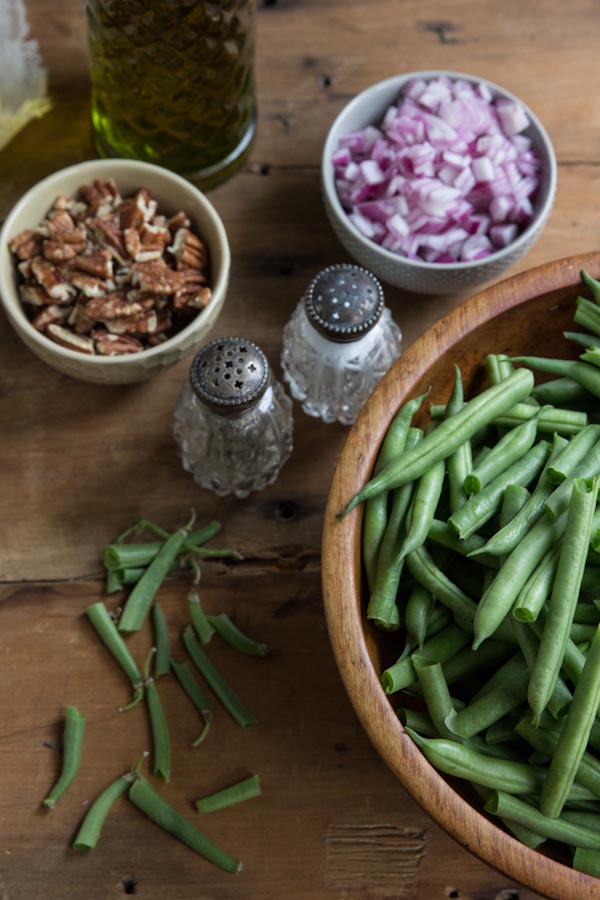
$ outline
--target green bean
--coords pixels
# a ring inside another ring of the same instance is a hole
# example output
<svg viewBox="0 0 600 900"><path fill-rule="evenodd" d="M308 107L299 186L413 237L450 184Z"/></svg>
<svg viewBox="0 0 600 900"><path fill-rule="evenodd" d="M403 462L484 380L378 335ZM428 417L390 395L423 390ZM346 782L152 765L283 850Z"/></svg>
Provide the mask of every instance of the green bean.
<svg viewBox="0 0 600 900"><path fill-rule="evenodd" d="M539 409L531 419L508 431L498 442L484 461L467 476L464 483L465 492L470 495L478 493L495 478L520 459L534 444L537 434L537 422L543 408Z"/></svg>
<svg viewBox="0 0 600 900"><path fill-rule="evenodd" d="M580 270L580 276L582 280L591 292L594 300L596 303L600 303L600 283L595 279L585 270Z"/></svg>
<svg viewBox="0 0 600 900"><path fill-rule="evenodd" d="M147 817L199 854L222 869L232 874L238 873L242 868L241 864L215 845L155 792L153 788L146 779L140 778L133 783L129 791L129 798Z"/></svg>
<svg viewBox="0 0 600 900"><path fill-rule="evenodd" d="M590 451L600 439L600 425L588 425L577 434L553 463L546 468L546 478L554 485L560 484L575 468L581 461L585 459Z"/></svg>
<svg viewBox="0 0 600 900"><path fill-rule="evenodd" d="M452 739L454 736L445 723L455 715L455 710L441 666L440 662L431 662L417 654L413 654L411 658L419 683L423 693L427 709L436 730L439 736Z"/></svg>
<svg viewBox="0 0 600 900"><path fill-rule="evenodd" d="M120 631L128 633L139 630L152 603L155 595L163 581L173 561L176 557L189 534L193 521L193 516L188 525L179 529L165 541L164 545L149 565L141 579L137 583L128 598L119 621L118 627Z"/></svg>
<svg viewBox="0 0 600 900"><path fill-rule="evenodd" d="M472 622L477 609L477 604L459 588L449 580L445 574L435 565L431 556L424 546L410 553L406 559L406 565L417 582L425 588L437 599L465 622Z"/></svg>
<svg viewBox="0 0 600 900"><path fill-rule="evenodd" d="M594 602L590 603L579 602L575 610L574 619L574 624L585 624L597 626L600 622L600 613L598 607L599 600L595 600ZM585 581L585 572L584 574L584 583Z"/></svg>
<svg viewBox="0 0 600 900"><path fill-rule="evenodd" d="M215 631L214 627L210 622L202 607L199 595L196 590L191 590L188 595L188 610L191 622L195 632L200 641L204 644L209 643Z"/></svg>
<svg viewBox="0 0 600 900"><path fill-rule="evenodd" d="M577 847L573 857L573 867L578 870L600 879L600 854L598 851Z"/></svg>
<svg viewBox="0 0 600 900"><path fill-rule="evenodd" d="M413 587L406 604L405 621L405 625L407 633L417 644L421 649L426 638L428 621L434 605L435 601L431 593L420 585L418 584Z"/></svg>
<svg viewBox="0 0 600 900"><path fill-rule="evenodd" d="M446 462L449 487L449 503L451 513L460 508L467 498L463 485L466 477L472 468L472 455L471 440L466 440L448 458ZM464 396L462 378L460 369L456 363L454 367L455 381L452 394L445 410L445 417L448 418L454 415L464 407Z"/></svg>
<svg viewBox="0 0 600 900"><path fill-rule="evenodd" d="M72 845L74 849L81 850L95 848L105 821L115 801L127 791L137 776L134 772L127 772L110 784L97 798L87 812Z"/></svg>
<svg viewBox="0 0 600 900"><path fill-rule="evenodd" d="M590 624L572 623L569 630L569 638L574 641L575 644L579 645L587 641L591 641L595 633L595 626Z"/></svg>
<svg viewBox="0 0 600 900"><path fill-rule="evenodd" d="M551 548L531 575L521 590L515 602L513 609L513 616L520 622L535 622L540 612L551 593L562 545L558 544Z"/></svg>
<svg viewBox="0 0 600 900"><path fill-rule="evenodd" d="M560 819L549 818L527 803L503 791L493 791L485 804L485 810L502 818L506 818L549 838L564 842L572 846L583 847L590 849L600 849L600 834L589 829Z"/></svg>
<svg viewBox="0 0 600 900"><path fill-rule="evenodd" d="M532 396L537 399L540 403L557 405L573 403L581 399L589 396L585 389L577 382L570 378L562 377L536 385L532 391Z"/></svg>
<svg viewBox="0 0 600 900"><path fill-rule="evenodd" d="M493 744L511 742L517 740L519 736L515 733L515 726L520 718L515 714L510 714L503 719L499 720L488 727L485 733L484 740L486 744L495 745Z"/></svg>
<svg viewBox="0 0 600 900"><path fill-rule="evenodd" d="M563 660L566 642L579 594L591 532L592 520L598 493L598 481L588 482L578 478L574 483L571 502L569 506L566 528L561 548L556 575L540 644L540 648L530 680L527 697L537 722L554 689Z"/></svg>
<svg viewBox="0 0 600 900"><path fill-rule="evenodd" d="M592 366L586 363L570 360L528 356L513 357L513 362L519 362L531 368L570 378L577 382L594 396L600 396L600 373Z"/></svg>
<svg viewBox="0 0 600 900"><path fill-rule="evenodd" d="M155 603L152 611L156 651L155 666L155 677L157 678L168 674L170 670L170 641L167 623L163 612L157 601Z"/></svg>
<svg viewBox="0 0 600 900"><path fill-rule="evenodd" d="M374 584L367 609L367 618L371 619L379 627L386 629L396 629L400 623L396 602L399 582L404 565L404 558L401 553L404 534L404 521L413 491L413 484L407 484L392 492L391 509L384 535L379 548ZM405 446L411 450L423 441L423 433L421 429L409 428Z"/></svg>
<svg viewBox="0 0 600 900"><path fill-rule="evenodd" d="M410 728L418 732L421 736L428 737L438 737L437 732L429 715L419 711L407 708L401 708L396 710L397 716L405 729Z"/></svg>
<svg viewBox="0 0 600 900"><path fill-rule="evenodd" d="M443 421L435 431L425 437L421 445L405 452L385 467L361 489L349 503L341 515L345 516L360 502L385 491L412 482L426 471L436 462L449 456L466 440L470 438L481 428L530 393L533 386L533 376L528 370L520 369L504 381L483 391L453 416Z"/></svg>
<svg viewBox="0 0 600 900"><path fill-rule="evenodd" d="M576 309L573 320L577 324L587 329L596 335L600 335L600 309L596 303L593 303L582 297L576 298Z"/></svg>
<svg viewBox="0 0 600 900"><path fill-rule="evenodd" d="M501 354L487 354L484 361L485 369L489 384L492 385L498 384L506 378L508 373L503 372L501 365Z"/></svg>
<svg viewBox="0 0 600 900"><path fill-rule="evenodd" d="M521 705L526 695L526 676L528 671L526 662L520 654L514 658L514 664L507 669L511 674L510 683L502 683L498 678L498 673L494 676L496 683L475 698L461 711L454 716L446 723L454 734L463 738L470 738L482 731ZM506 669L509 664L502 668Z"/></svg>
<svg viewBox="0 0 600 900"><path fill-rule="evenodd" d="M86 608L86 613L92 625L107 648L128 677L134 690L134 695L130 704L122 709L129 709L139 703L143 696L143 677L137 665L106 608L102 602L98 602Z"/></svg>
<svg viewBox="0 0 600 900"><path fill-rule="evenodd" d="M474 625L475 635L474 648L476 649L484 640L492 635L509 612L528 578L542 560L547 552L560 540L566 526L566 514L550 524L545 518L536 523L523 541L508 555L496 576L480 600L475 617Z"/></svg>
<svg viewBox="0 0 600 900"><path fill-rule="evenodd" d="M362 533L362 549L365 569L370 592L374 589L377 558L387 522L388 494L384 492L375 498L371 498L365 505ZM377 475L383 468L404 450L409 427L414 414L419 410L427 394L425 393L405 403L392 421L384 438L372 474Z"/></svg>
<svg viewBox="0 0 600 900"><path fill-rule="evenodd" d="M227 614L208 615L209 622L217 633L231 646L238 651L250 656L263 657L269 655L269 647L265 644L254 640L240 631Z"/></svg>
<svg viewBox="0 0 600 900"><path fill-rule="evenodd" d="M552 493L546 501L544 505L546 512L551 519L556 519L567 509L571 496L574 482L578 478L590 478L600 474L600 440L589 451L587 455Z"/></svg>
<svg viewBox="0 0 600 900"><path fill-rule="evenodd" d="M200 812L209 813L243 801L257 797L261 795L261 789L258 775L253 775L225 789L206 796L195 802L196 807Z"/></svg>
<svg viewBox="0 0 600 900"><path fill-rule="evenodd" d="M544 768L531 766L527 763L518 762L491 757L452 740L440 738L424 738L408 727L407 732L431 764L446 774L471 781L486 787L507 792L511 794L522 794L537 793L543 783L546 773Z"/></svg>
<svg viewBox="0 0 600 900"><path fill-rule="evenodd" d="M547 778L542 787L540 798L540 810L547 816L554 818L559 815L565 802L568 791L575 778L588 741L589 735L600 704L600 628L598 628L573 696L573 701L567 712L565 723L560 733L556 747L551 760Z"/></svg>
<svg viewBox="0 0 600 900"><path fill-rule="evenodd" d="M204 727L198 738L192 744L193 747L197 746L204 741L211 727L213 714L210 702L202 689L194 677L189 666L186 662L180 663L171 658L170 665L179 683L204 720Z"/></svg>
<svg viewBox="0 0 600 900"><path fill-rule="evenodd" d="M434 518L441 494L445 475L444 461L440 460L432 466L430 470L423 474L417 484L407 516L408 530L400 551L400 556L405 557L411 552L418 549L425 543L430 525Z"/></svg>
<svg viewBox="0 0 600 900"><path fill-rule="evenodd" d="M152 733L154 753L153 773L168 782L170 778L170 739L168 727L164 711L154 680L150 675L151 664L157 648L152 647L148 656L144 674L145 695Z"/></svg>
<svg viewBox="0 0 600 900"><path fill-rule="evenodd" d="M190 626L184 630L183 637L184 644L192 660L217 697L235 721L242 727L255 724L256 720L233 691L227 682L206 655L198 643Z"/></svg>
<svg viewBox="0 0 600 900"><path fill-rule="evenodd" d="M75 706L67 706L65 710L65 724L63 738L63 758L61 774L58 780L48 795L43 801L43 805L50 809L54 809L55 805L72 783L76 776L80 766L86 718Z"/></svg>
<svg viewBox="0 0 600 900"><path fill-rule="evenodd" d="M124 589L124 570L107 570L106 589L106 594L111 594L120 591Z"/></svg>
<svg viewBox="0 0 600 900"><path fill-rule="evenodd" d="M514 405L510 410L495 419L493 425L505 428L513 428L535 417L539 413L537 420L537 427L538 433L552 434L556 433L566 436L577 434L586 425L589 419L585 411L559 408L547 404L542 411L525 401ZM430 412L432 419L436 420L442 418L445 413L445 407L441 405L432 405ZM588 394L583 388L577 386L581 394ZM554 384L553 381L546 384ZM546 387L545 384L538 387Z"/></svg>
<svg viewBox="0 0 600 900"><path fill-rule="evenodd" d="M452 624L423 644L419 656L433 662L444 662L456 654L469 640L469 636L457 624ZM416 674L410 657L401 657L395 664L387 668L381 675L381 682L386 694L390 694L409 686L416 681Z"/></svg>
<svg viewBox="0 0 600 900"><path fill-rule="evenodd" d="M517 484L509 484L505 489L500 510L499 521L498 523L500 530L512 522L530 498L530 492L523 485ZM501 564L503 557L498 560Z"/></svg>
<svg viewBox="0 0 600 900"><path fill-rule="evenodd" d="M564 337L586 348L600 348L600 336L584 333L567 331L563 333Z"/></svg>
<svg viewBox="0 0 600 900"><path fill-rule="evenodd" d="M442 605L434 604L427 622L426 629L426 640L430 640L453 622L453 617L450 611Z"/></svg>
<svg viewBox="0 0 600 900"><path fill-rule="evenodd" d="M545 441L540 441L507 469L501 473L491 481L478 493L471 496L465 505L448 519L448 523L461 538L467 538L493 517L499 508L501 503L504 491L508 485L514 483L526 485L537 475L545 462L550 452L550 445Z"/></svg>
<svg viewBox="0 0 600 900"><path fill-rule="evenodd" d="M448 684L452 684L474 674L478 674L498 662L503 661L513 652L513 646L503 641L490 639L484 645L475 651L470 648L465 647L448 660L443 662L442 669Z"/></svg>

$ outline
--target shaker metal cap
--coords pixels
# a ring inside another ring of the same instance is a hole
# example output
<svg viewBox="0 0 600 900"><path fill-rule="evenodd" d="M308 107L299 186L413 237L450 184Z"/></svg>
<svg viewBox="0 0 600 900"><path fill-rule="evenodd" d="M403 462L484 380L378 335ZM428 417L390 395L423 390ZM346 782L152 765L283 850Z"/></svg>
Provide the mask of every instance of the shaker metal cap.
<svg viewBox="0 0 600 900"><path fill-rule="evenodd" d="M375 276L362 267L352 264L336 264L323 269L311 282L305 295L305 311L310 321L319 332L329 339L340 342L351 342L361 337L373 327L381 316L384 306L384 298L382 286Z"/></svg>
<svg viewBox="0 0 600 900"><path fill-rule="evenodd" d="M269 366L266 356L258 346L250 341L239 337L228 337L211 341L197 353L192 363L190 373L190 383L197 397L216 412L223 413L241 411L254 405L264 394L269 380Z"/></svg>

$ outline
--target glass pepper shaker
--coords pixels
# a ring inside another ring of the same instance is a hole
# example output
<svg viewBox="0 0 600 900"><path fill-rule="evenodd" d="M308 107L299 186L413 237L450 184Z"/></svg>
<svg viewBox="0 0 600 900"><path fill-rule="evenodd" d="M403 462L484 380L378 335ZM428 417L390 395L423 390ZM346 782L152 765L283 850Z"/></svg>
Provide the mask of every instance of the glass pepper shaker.
<svg viewBox="0 0 600 900"><path fill-rule="evenodd" d="M301 401L304 412L328 422L336 420L351 425L377 383L401 353L402 334L384 303L383 290L378 280L366 270L351 263L328 266L313 279L286 326L283 335L282 367L293 397Z"/></svg>
<svg viewBox="0 0 600 900"><path fill-rule="evenodd" d="M184 468L192 473L198 484L222 496L231 493L240 499L274 481L292 449L292 403L279 382L273 377L265 354L253 343L243 338L229 337L212 341L199 351L192 362L189 384L184 386L176 408L174 420L174 436L179 445Z"/></svg>

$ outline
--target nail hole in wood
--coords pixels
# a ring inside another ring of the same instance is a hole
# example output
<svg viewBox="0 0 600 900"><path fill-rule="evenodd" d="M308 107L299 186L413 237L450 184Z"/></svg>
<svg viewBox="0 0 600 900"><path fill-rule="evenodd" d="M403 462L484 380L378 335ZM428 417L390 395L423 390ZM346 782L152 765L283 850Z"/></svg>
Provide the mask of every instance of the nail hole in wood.
<svg viewBox="0 0 600 900"><path fill-rule="evenodd" d="M459 891L454 888L448 889L447 896L451 900L458 900L460 897Z"/></svg>
<svg viewBox="0 0 600 900"><path fill-rule="evenodd" d="M276 517L281 520L288 521L296 518L298 511L298 506L294 501L286 500L279 504L276 510Z"/></svg>
<svg viewBox="0 0 600 900"><path fill-rule="evenodd" d="M130 877L122 879L123 893L130 895L137 894L137 886L139 882L135 878Z"/></svg>

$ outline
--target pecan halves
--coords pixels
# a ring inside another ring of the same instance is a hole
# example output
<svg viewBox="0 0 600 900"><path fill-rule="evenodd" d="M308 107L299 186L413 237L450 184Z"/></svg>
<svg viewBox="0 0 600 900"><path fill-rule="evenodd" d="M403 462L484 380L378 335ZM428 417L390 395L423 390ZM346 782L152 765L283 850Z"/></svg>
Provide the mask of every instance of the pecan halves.
<svg viewBox="0 0 600 900"><path fill-rule="evenodd" d="M47 306L33 318L32 323L33 327L40 332L45 332L49 325L54 324L58 324L66 321L69 317L71 312L71 308L54 304Z"/></svg>
<svg viewBox="0 0 600 900"><path fill-rule="evenodd" d="M172 245L168 249L173 255L176 261L177 269L189 268L202 269L206 264L206 248L200 239L188 228L179 228L175 234Z"/></svg>
<svg viewBox="0 0 600 900"><path fill-rule="evenodd" d="M71 284L89 298L97 298L105 295L107 291L107 285L105 281L96 277L80 271L73 271L70 277Z"/></svg>
<svg viewBox="0 0 600 900"><path fill-rule="evenodd" d="M76 293L76 287L66 281L60 269L47 260L39 256L33 259L31 263L31 271L38 284L56 301L63 302L69 302Z"/></svg>
<svg viewBox="0 0 600 900"><path fill-rule="evenodd" d="M9 245L10 249L17 257L20 261L29 260L41 253L43 242L43 237L37 232L31 229L27 229L10 240Z"/></svg>
<svg viewBox="0 0 600 900"><path fill-rule="evenodd" d="M101 249L91 254L76 256L73 261L73 267L81 271L102 279L107 279L113 277L113 258L109 249Z"/></svg>
<svg viewBox="0 0 600 900"><path fill-rule="evenodd" d="M140 341L129 335L122 335L114 334L104 330L96 329L93 336L97 353L101 355L108 356L136 353L143 351L144 347Z"/></svg>
<svg viewBox="0 0 600 900"><path fill-rule="evenodd" d="M43 255L48 261L62 263L74 259L81 251L85 249L85 242L79 243L78 244L51 240L44 240L43 245Z"/></svg>
<svg viewBox="0 0 600 900"><path fill-rule="evenodd" d="M90 300L86 305L86 313L88 317L98 322L106 320L140 315L154 306L154 298L145 298L135 301L126 300L124 293L115 291L107 295Z"/></svg>
<svg viewBox="0 0 600 900"><path fill-rule="evenodd" d="M56 303L56 299L51 296L44 288L39 285L31 284L23 284L19 286L19 295L23 303L36 307L51 305Z"/></svg>
<svg viewBox="0 0 600 900"><path fill-rule="evenodd" d="M155 294L174 294L182 285L181 274L169 268L162 259L155 261L137 263L132 267L131 278L132 284L138 286L142 291Z"/></svg>
<svg viewBox="0 0 600 900"><path fill-rule="evenodd" d="M75 334L74 332L56 324L50 324L47 328L46 333L53 341L67 348L89 355L95 355L94 341L89 336Z"/></svg>

